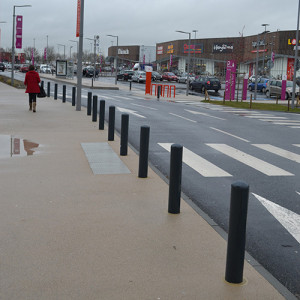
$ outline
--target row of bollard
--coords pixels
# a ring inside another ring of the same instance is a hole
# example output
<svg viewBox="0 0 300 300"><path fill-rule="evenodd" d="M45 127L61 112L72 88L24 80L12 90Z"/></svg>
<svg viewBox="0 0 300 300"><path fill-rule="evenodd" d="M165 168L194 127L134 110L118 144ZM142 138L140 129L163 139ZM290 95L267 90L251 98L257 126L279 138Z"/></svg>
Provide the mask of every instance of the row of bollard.
<svg viewBox="0 0 300 300"><path fill-rule="evenodd" d="M230 211L226 261L225 280L230 283L238 284L243 282L243 276L246 236L246 226L249 192L249 185L241 181L231 184ZM168 212L172 214L180 214L181 188L182 168L183 146L179 144L171 144L170 165L169 196L168 203ZM147 178L148 174L148 158L149 148L150 126L141 126L140 131L140 148L138 178ZM129 114L121 114L121 121L120 150L120 156L126 156L128 152L128 140L129 118ZM87 115L92 115L92 122L97 122L98 97L90 92L88 92L87 107ZM114 141L115 117L115 106L109 106L108 133L108 141ZM105 116L105 100L100 100L99 119L99 130L104 130ZM72 87L72 106L75 106L75 98L76 88ZM66 87L64 84L63 89L63 97L62 101L66 102ZM47 89L47 97L50 97L50 82L48 82ZM57 100L57 84L55 84L54 95L54 99ZM40 83L43 87L44 82Z"/></svg>

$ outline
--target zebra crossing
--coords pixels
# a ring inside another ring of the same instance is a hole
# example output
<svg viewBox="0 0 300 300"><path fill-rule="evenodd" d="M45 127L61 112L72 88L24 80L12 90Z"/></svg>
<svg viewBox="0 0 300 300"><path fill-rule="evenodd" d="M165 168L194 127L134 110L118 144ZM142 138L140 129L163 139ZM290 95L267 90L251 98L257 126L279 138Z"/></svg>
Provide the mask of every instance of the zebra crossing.
<svg viewBox="0 0 300 300"><path fill-rule="evenodd" d="M249 167L254 170L267 176L295 176L295 174L265 161L259 158L226 144L206 143L204 144L238 163L240 163ZM183 146L183 162L204 177L232 177L233 175L208 160L193 152L189 149ZM269 144L251 144L251 146L258 148L278 157L298 163L300 163L300 154ZM170 152L172 143L158 143L159 146ZM300 144L293 144L294 147L300 147ZM295 148L295 151L300 150ZM295 171L296 167L292 169Z"/></svg>
<svg viewBox="0 0 300 300"><path fill-rule="evenodd" d="M293 129L300 129L300 117L299 120L293 120L283 116L276 116L270 113L265 113L257 111L253 111L244 109L237 109L228 107L216 106L208 103L190 102L192 101L182 100L177 100L174 102L178 103L182 103L186 105L190 105L207 109L226 113L233 113L233 114L242 116L246 118L252 119L256 119L263 122L267 122L272 124L275 125L281 125L286 126ZM300 115L296 115L294 116L298 116Z"/></svg>

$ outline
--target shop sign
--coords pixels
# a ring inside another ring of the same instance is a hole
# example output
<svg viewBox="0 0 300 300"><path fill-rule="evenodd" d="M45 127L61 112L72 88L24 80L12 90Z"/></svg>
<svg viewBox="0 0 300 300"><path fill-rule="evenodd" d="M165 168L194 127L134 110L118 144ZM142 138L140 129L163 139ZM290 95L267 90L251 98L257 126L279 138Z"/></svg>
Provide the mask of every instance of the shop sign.
<svg viewBox="0 0 300 300"><path fill-rule="evenodd" d="M173 54L174 52L174 48L173 44L169 44L171 45L168 45L167 52L169 54Z"/></svg>
<svg viewBox="0 0 300 300"><path fill-rule="evenodd" d="M194 44L188 45L190 44L184 44L183 49L183 53L195 53L202 54L203 52L203 44Z"/></svg>
<svg viewBox="0 0 300 300"><path fill-rule="evenodd" d="M233 43L214 43L213 46L213 53L232 53L233 51Z"/></svg>
<svg viewBox="0 0 300 300"><path fill-rule="evenodd" d="M129 55L129 49L118 49L118 55Z"/></svg>
<svg viewBox="0 0 300 300"><path fill-rule="evenodd" d="M163 54L163 46L158 46L157 49L157 53L158 55Z"/></svg>
<svg viewBox="0 0 300 300"><path fill-rule="evenodd" d="M295 38L293 39L288 39L288 45L296 45L296 39ZM300 39L299 42L300 44Z"/></svg>
<svg viewBox="0 0 300 300"><path fill-rule="evenodd" d="M257 42L258 41L253 41L252 43L252 47L257 47L257 45L260 46L264 46L265 45L265 41L264 40L260 40Z"/></svg>

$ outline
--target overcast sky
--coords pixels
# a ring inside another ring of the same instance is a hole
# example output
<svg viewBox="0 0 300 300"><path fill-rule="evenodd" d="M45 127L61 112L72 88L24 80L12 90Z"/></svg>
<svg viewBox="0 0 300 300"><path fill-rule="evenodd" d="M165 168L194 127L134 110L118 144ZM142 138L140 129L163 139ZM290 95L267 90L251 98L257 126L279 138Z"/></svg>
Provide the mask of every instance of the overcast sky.
<svg viewBox="0 0 300 300"><path fill-rule="evenodd" d="M138 45L155 46L156 43L187 38L187 35L176 33L175 30L189 31L198 30L197 38L232 37L237 37L241 32L245 36L257 34L265 29L260 25L264 23L271 24L266 29L271 31L282 30L296 30L297 23L298 0L195 0L85 0L84 37L91 38L95 35L99 35L101 51L106 55L108 47L116 43L116 39L107 36L106 34L119 35L119 45ZM46 46L47 34L49 46L54 46L58 50L57 43L66 45L66 51L70 51L70 46L75 48L76 44L69 41L75 39L77 8L77 0L0 0L0 22L6 21L8 23L0 24L1 32L0 46L4 48L11 48L12 42L12 19L14 5L33 5L30 7L16 8L16 15L23 15L23 47L30 47L34 45L34 38L36 48L41 51ZM84 39L84 48L89 50L91 41ZM60 47L60 52L63 53L63 47Z"/></svg>

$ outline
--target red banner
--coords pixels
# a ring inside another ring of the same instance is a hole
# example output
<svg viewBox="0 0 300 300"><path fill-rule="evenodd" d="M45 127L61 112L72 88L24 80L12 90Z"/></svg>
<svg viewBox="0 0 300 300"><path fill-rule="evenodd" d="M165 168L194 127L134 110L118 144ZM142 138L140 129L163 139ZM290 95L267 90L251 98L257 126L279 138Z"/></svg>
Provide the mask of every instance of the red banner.
<svg viewBox="0 0 300 300"><path fill-rule="evenodd" d="M81 6L81 0L78 0L77 5L77 17L76 32L76 37L79 37L80 33L80 22Z"/></svg>

